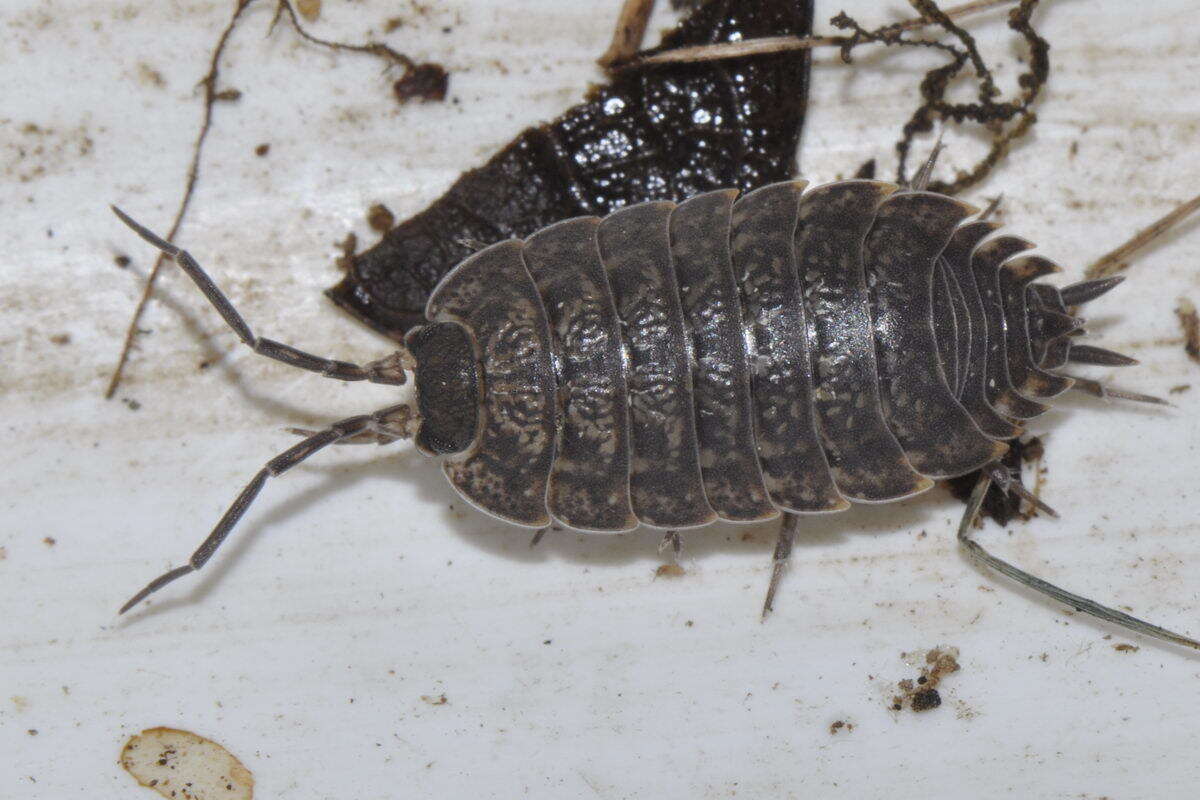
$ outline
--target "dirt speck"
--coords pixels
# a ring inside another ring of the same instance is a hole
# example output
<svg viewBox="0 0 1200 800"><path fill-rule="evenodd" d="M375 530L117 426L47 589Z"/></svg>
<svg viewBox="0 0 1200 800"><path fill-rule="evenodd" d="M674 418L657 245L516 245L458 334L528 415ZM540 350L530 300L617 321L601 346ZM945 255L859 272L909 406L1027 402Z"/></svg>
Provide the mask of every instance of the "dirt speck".
<svg viewBox="0 0 1200 800"><path fill-rule="evenodd" d="M943 699L938 689L945 677L960 670L958 647L940 646L923 652L902 653L900 657L910 664L919 668L920 672L916 679L901 679L897 684L898 692L891 699L890 706L893 711L900 711L907 705L915 713L934 709L942 705Z"/></svg>
<svg viewBox="0 0 1200 800"><path fill-rule="evenodd" d="M1119 643L1114 645L1113 644L1113 649L1118 652L1126 653L1137 652L1140 648L1134 645L1126 643Z"/></svg>
<svg viewBox="0 0 1200 800"><path fill-rule="evenodd" d="M254 151L255 155L259 157L263 157L267 156L270 150L270 143L261 143L255 147Z"/></svg>
<svg viewBox="0 0 1200 800"><path fill-rule="evenodd" d="M395 216L386 206L381 203L376 203L370 207L367 213L367 219L368 223L372 229L381 234L386 234L395 226Z"/></svg>
<svg viewBox="0 0 1200 800"><path fill-rule="evenodd" d="M830 735L837 735L840 731L851 732L855 727L853 723L848 722L841 720L837 720L829 725L829 731Z"/></svg>
<svg viewBox="0 0 1200 800"><path fill-rule="evenodd" d="M312 23L318 20L321 12L322 4L322 0L296 0L295 5L296 9L303 18L308 22Z"/></svg>
<svg viewBox="0 0 1200 800"><path fill-rule="evenodd" d="M424 102L439 102L444 100L447 92L449 76L447 72L439 63L425 63L415 66L393 84L393 91L398 102L402 104L414 98Z"/></svg>
<svg viewBox="0 0 1200 800"><path fill-rule="evenodd" d="M440 694L438 695L421 695L420 699L427 704L435 706L440 706L448 704L448 700L446 694Z"/></svg>
<svg viewBox="0 0 1200 800"><path fill-rule="evenodd" d="M655 571L655 578L663 577L670 578L678 578L686 575L686 570L681 566L677 564L665 564L658 567Z"/></svg>
<svg viewBox="0 0 1200 800"><path fill-rule="evenodd" d="M138 411L142 407L140 402L134 399L130 398L123 398L121 402L127 406L131 411Z"/></svg>
<svg viewBox="0 0 1200 800"><path fill-rule="evenodd" d="M250 800L253 796L254 779L250 771L234 756L218 743L190 732L171 728L159 727L145 730L129 739L122 750L119 762L141 785L153 789L163 797L190 800L219 797L223 800Z"/></svg>
<svg viewBox="0 0 1200 800"><path fill-rule="evenodd" d="M1191 384L1180 384L1174 386L1169 389L1168 393L1174 395L1181 394L1191 390Z"/></svg>
<svg viewBox="0 0 1200 800"><path fill-rule="evenodd" d="M234 102L240 99L242 95L241 91L234 88L230 88L218 92L213 95L213 100L221 102Z"/></svg>
<svg viewBox="0 0 1200 800"><path fill-rule="evenodd" d="M123 254L114 256L114 264L119 268L127 268L131 262L131 258Z"/></svg>
<svg viewBox="0 0 1200 800"><path fill-rule="evenodd" d="M49 341L53 344L59 346L64 346L70 344L71 340L71 335L68 333L59 333L61 334L56 334L49 337Z"/></svg>
<svg viewBox="0 0 1200 800"><path fill-rule="evenodd" d="M1188 357L1196 363L1200 363L1200 317L1194 304L1191 300L1181 297L1178 301L1175 311L1184 335L1184 347Z"/></svg>
<svg viewBox="0 0 1200 800"><path fill-rule="evenodd" d="M138 63L138 78L142 83L155 88L165 88L166 81L160 72L145 62Z"/></svg>
<svg viewBox="0 0 1200 800"><path fill-rule="evenodd" d="M7 548L0 546L0 561L7 560Z"/></svg>
<svg viewBox="0 0 1200 800"><path fill-rule="evenodd" d="M400 16L388 18L385 22L383 28L385 34L394 32L396 30L404 26L405 20Z"/></svg>
<svg viewBox="0 0 1200 800"><path fill-rule="evenodd" d="M52 547L56 545L58 541L53 537L47 536L42 539L44 545L45 544L48 547Z"/></svg>

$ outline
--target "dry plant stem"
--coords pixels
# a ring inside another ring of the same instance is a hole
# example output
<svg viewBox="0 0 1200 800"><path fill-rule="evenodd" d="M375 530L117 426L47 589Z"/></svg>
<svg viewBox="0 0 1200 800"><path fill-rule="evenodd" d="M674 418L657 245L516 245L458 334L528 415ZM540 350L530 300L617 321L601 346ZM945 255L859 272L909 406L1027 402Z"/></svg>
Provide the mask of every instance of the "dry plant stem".
<svg viewBox="0 0 1200 800"><path fill-rule="evenodd" d="M171 241L175 240L191 201L198 178L201 155L204 143L211 127L214 105L218 99L216 87L219 75L219 61L237 22L244 11L255 0L239 0L229 23L223 31L210 57L209 70L200 83L204 88L203 118L193 149L192 157L188 170L183 194L175 216L166 238ZM152 293L154 284L163 266L170 259L161 251L155 260L127 329L117 363L111 376L104 395L106 399L112 399L119 385L136 336L141 317Z"/></svg>
<svg viewBox="0 0 1200 800"><path fill-rule="evenodd" d="M1179 206L1150 225L1139 231L1126 242L1097 260L1085 270L1085 276L1090 279L1102 278L1114 275L1126 269L1129 265L1128 260L1136 252L1154 241L1195 211L1200 208L1200 194Z"/></svg>
<svg viewBox="0 0 1200 800"><path fill-rule="evenodd" d="M827 36L805 37L782 36L778 37L765 37L743 41L682 48L640 57L634 56L633 60L617 66L620 70L655 64L719 60L825 47L842 47L852 39L847 36ZM958 18L1000 6L1013 4L1017 0L977 0L947 9L944 13L947 19ZM935 24L935 20L924 16L907 19L890 27L897 31L911 30Z"/></svg>
<svg viewBox="0 0 1200 800"><path fill-rule="evenodd" d="M620 13L610 46L597 62L602 68L607 68L624 61L635 55L642 42L655 0L625 0Z"/></svg>

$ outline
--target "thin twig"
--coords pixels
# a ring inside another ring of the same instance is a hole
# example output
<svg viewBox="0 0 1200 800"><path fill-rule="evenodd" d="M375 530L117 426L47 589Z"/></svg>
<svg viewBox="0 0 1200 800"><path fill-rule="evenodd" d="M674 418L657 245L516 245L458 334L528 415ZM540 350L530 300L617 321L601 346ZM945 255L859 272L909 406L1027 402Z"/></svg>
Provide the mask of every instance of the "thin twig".
<svg viewBox="0 0 1200 800"><path fill-rule="evenodd" d="M1195 211L1200 208L1200 195L1183 203L1147 227L1139 231L1130 239L1115 249L1096 260L1085 272L1085 276L1089 279L1103 278L1117 274L1128 267L1130 257L1137 251L1154 241Z"/></svg>
<svg viewBox="0 0 1200 800"><path fill-rule="evenodd" d="M730 59L753 55L763 55L825 47L841 47L850 42L852 37L841 35L801 37L790 36L762 37L743 41L694 46L641 56L636 56L631 60L616 67L621 70L668 63L693 62ZM949 9L944 12L947 18L958 18L1000 6L1013 4L1017 0L976 0ZM922 16L903 20L888 28L897 32L916 29L937 23L932 18Z"/></svg>

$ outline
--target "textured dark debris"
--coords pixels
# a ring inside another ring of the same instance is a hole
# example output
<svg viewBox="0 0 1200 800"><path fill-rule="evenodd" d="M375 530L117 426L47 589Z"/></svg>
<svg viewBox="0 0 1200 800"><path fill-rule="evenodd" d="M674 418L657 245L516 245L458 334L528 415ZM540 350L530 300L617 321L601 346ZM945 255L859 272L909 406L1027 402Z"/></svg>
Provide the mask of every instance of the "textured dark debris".
<svg viewBox="0 0 1200 800"><path fill-rule="evenodd" d="M448 91L449 73L442 65L435 63L423 63L415 66L393 84L393 92L398 102L402 104L414 99L424 102L439 102L444 100Z"/></svg>

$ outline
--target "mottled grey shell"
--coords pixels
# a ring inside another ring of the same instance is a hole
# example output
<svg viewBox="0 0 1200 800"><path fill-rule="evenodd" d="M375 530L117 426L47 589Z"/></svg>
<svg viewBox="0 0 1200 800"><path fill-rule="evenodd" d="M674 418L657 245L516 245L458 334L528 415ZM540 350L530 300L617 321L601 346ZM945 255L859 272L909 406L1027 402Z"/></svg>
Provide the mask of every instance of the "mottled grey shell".
<svg viewBox="0 0 1200 800"><path fill-rule="evenodd" d="M803 514L842 511L853 502L884 503L925 491L935 479L967 474L1000 457L1024 420L1048 409L1044 401L1068 389L1072 381L1050 371L1065 362L1073 326L1061 322L1066 310L1057 288L1032 282L1058 268L1041 257L1017 255L1032 245L996 232L993 223L969 220L977 210L951 197L873 181L834 182L805 192L802 180L772 184L738 198L736 190L709 192L681 203L653 202L626 207L604 218L577 218L480 250L449 273L433 292L426 314L431 323L457 323L471 336L477 360L478 385L457 390L473 407L450 418L479 420L471 444L448 456L443 468L452 484L473 505L515 524L542 528L553 520L583 531L625 531L642 524L671 529L695 527L720 519L743 522L769 519L784 511Z"/></svg>

